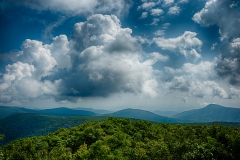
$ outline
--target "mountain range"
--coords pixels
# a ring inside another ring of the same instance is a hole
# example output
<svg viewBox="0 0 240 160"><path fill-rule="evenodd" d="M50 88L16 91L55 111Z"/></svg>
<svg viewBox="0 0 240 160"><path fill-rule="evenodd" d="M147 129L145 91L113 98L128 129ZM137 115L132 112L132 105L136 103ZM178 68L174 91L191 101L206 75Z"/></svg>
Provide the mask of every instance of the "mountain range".
<svg viewBox="0 0 240 160"><path fill-rule="evenodd" d="M214 104L210 104L205 107L199 109L195 109L186 111L180 113L171 111L172 112L162 111L157 111L154 113L149 111L138 109L133 109L129 108L113 112L106 110L97 110L89 108L68 108L64 107L48 109L36 110L38 109L31 109L16 107L0 106L0 118L19 113L33 113L42 115L59 116L113 116L127 118L143 119L146 120L158 122L168 122L172 123L191 122L213 122L217 121L232 122L240 122L240 109L238 108L225 107L220 105Z"/></svg>
<svg viewBox="0 0 240 160"><path fill-rule="evenodd" d="M240 125L240 109L221 106L216 104L210 104L203 108L186 111L176 114L170 117L158 115L158 114L149 111L137 109L133 109L129 108L110 113L106 110L96 110L88 108L89 109L84 110L84 108L76 108L72 109L63 107L50 109L37 110L18 107L14 107L0 106L0 134L4 134L5 136L4 140L0 141L0 146L10 142L13 140L25 137L33 136L46 135L51 132L58 130L60 128L66 128L76 126L76 125L90 121L100 121L105 119L110 116L126 118L148 120L153 122L176 123L181 123L212 124L207 122L213 122L217 124L224 125L239 127ZM92 112L93 111L98 111L98 113ZM100 114L99 112L104 113L108 114Z"/></svg>
<svg viewBox="0 0 240 160"><path fill-rule="evenodd" d="M55 131L61 128L66 128L73 127L86 122L93 121L102 121L108 117L98 116L53 116L43 115L32 113L20 113L18 114L14 114L0 119L0 134L4 134L5 135L4 139L0 141L0 146L8 143L14 140L26 137L39 136L47 135L47 134Z"/></svg>
<svg viewBox="0 0 240 160"><path fill-rule="evenodd" d="M34 113L43 115L60 116L95 116L99 115L97 113L86 110L72 109L64 107L48 109L39 110L35 109L30 109L19 107L14 107L0 106L0 118L2 118L11 115L21 113Z"/></svg>

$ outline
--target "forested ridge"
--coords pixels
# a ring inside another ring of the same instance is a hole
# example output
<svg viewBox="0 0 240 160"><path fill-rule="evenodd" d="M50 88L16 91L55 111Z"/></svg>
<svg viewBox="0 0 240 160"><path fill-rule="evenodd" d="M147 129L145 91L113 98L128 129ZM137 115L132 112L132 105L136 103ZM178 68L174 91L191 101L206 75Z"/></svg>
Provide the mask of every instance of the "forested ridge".
<svg viewBox="0 0 240 160"><path fill-rule="evenodd" d="M135 121L128 119L123 119L111 117L101 122L88 122L72 128L65 129L61 129L45 136L26 138L14 141L5 146L0 147L0 159L16 160L20 159L97 159L101 160L103 159L129 159L133 160L150 159L227 159L240 159L240 132L238 128L213 125L209 126L205 125L187 125L158 123L154 124L148 121L139 120Z"/></svg>
<svg viewBox="0 0 240 160"><path fill-rule="evenodd" d="M48 135L46 134L56 131L60 128L66 128L73 127L86 122L93 121L102 121L106 119L107 119L107 117L99 116L53 116L41 115L33 113L19 113L21 114L16 114L0 119L0 134L4 134L5 135L4 139L0 142L0 146L8 143L14 140L27 137Z"/></svg>

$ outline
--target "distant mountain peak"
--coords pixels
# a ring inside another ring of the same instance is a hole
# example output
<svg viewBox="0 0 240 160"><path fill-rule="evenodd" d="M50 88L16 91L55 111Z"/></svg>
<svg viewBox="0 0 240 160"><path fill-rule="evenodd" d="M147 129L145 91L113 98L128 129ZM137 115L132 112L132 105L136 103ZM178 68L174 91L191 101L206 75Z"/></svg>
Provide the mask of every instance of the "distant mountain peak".
<svg viewBox="0 0 240 160"><path fill-rule="evenodd" d="M217 104L209 104L203 108L228 108Z"/></svg>
<svg viewBox="0 0 240 160"><path fill-rule="evenodd" d="M180 113L172 117L184 120L191 120L197 122L210 122L217 121L236 122L240 122L240 109L238 108L225 107L217 104L210 104L205 107L198 109L191 110Z"/></svg>

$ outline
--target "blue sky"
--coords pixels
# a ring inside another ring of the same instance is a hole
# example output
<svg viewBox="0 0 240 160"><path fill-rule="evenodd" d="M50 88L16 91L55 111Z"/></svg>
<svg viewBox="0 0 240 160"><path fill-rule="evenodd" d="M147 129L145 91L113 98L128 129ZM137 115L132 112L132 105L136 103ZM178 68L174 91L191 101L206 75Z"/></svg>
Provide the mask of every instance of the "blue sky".
<svg viewBox="0 0 240 160"><path fill-rule="evenodd" d="M215 103L226 106L239 108L240 100L240 33L239 29L240 23L240 2L232 0L142 0L135 1L129 0L105 0L101 1L91 0L72 0L70 4L67 0L53 1L55 0L11 1L0 1L0 45L0 105L19 106L34 108L48 108L61 106L74 107L88 107L115 110L129 107L152 110L184 110L202 107L210 103Z"/></svg>

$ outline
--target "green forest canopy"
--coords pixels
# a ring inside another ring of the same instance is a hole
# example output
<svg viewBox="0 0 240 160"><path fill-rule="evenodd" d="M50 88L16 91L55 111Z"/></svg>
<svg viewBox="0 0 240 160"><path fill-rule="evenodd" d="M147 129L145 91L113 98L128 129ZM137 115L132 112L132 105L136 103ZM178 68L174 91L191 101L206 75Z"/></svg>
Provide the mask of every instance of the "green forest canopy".
<svg viewBox="0 0 240 160"><path fill-rule="evenodd" d="M22 159L92 159L100 160L105 159L143 160L154 159L206 159L240 159L240 130L233 127L229 127L213 125L209 126L205 125L191 125L169 124L162 123L152 124L151 122L142 120L132 121L129 119L123 119L110 117L106 120L101 122L88 122L72 128L64 129L59 130L46 136L26 138L14 141L5 146L0 147L0 159L15 159L13 160Z"/></svg>

